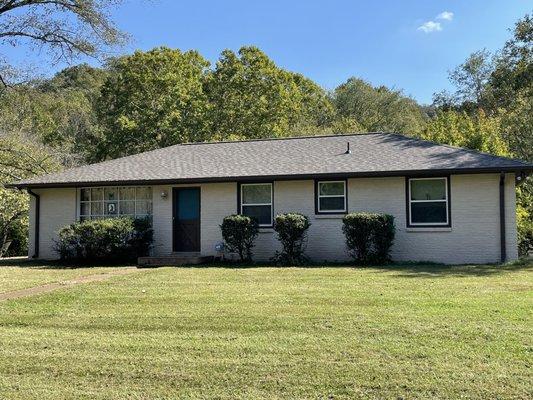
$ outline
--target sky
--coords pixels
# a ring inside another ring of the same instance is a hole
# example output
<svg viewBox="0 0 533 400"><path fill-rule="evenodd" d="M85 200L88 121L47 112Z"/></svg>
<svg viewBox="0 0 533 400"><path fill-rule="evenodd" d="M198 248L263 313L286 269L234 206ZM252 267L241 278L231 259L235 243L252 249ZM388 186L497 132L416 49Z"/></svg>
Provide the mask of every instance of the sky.
<svg viewBox="0 0 533 400"><path fill-rule="evenodd" d="M511 35L509 31L517 20L533 10L531 2L527 0L465 0L449 1L427 0L358 0L310 0L226 1L127 0L112 11L112 17L120 29L130 34L132 41L118 52L129 53L137 49L147 50L160 45L184 50L195 49L214 64L223 49L237 50L243 45L254 45L260 48L282 68L301 73L327 89L332 89L354 75L376 85L386 85L403 91L423 104L431 103L433 93L449 88L448 71L461 63L473 52L484 48L490 51L499 50ZM27 48L9 49L7 56L19 61L29 56ZM62 66L39 63L46 69L45 74L52 73Z"/></svg>

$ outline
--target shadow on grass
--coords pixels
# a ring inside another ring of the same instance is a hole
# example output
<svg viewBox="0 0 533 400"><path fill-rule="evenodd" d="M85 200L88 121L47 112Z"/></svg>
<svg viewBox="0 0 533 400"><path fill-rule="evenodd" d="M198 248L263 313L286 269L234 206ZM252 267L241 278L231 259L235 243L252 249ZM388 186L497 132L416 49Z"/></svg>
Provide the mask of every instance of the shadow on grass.
<svg viewBox="0 0 533 400"><path fill-rule="evenodd" d="M464 265L450 265L427 262L411 262L393 263L385 265L371 266L362 266L347 262L341 263L308 263L304 265L297 265L291 266L279 265L272 263L259 263L215 262L197 265L185 265L175 266L179 268L204 269L208 268L231 269L272 268L278 268L282 269L291 268L313 269L332 268L351 268L355 270L365 270L377 273L397 272L392 276L399 277L426 277L430 278L452 276L458 277L465 276L486 276L518 271L533 270L533 260L522 260L505 264L488 264L478 265L474 264ZM157 267L146 267L149 268L159 268Z"/></svg>
<svg viewBox="0 0 533 400"><path fill-rule="evenodd" d="M358 266L348 262L340 263L308 263L304 265L287 266L268 263L213 262L199 265L179 265L175 268L186 268L205 269L209 268L230 269L273 268L296 268L311 269L334 268L350 268L371 271L377 273L384 273L395 272L394 277L425 277L430 278L454 276L458 277L477 276L488 276L517 271L533 271L533 260L522 260L505 264L488 264L478 265L474 264L464 265L450 265L425 262L406 262L375 266ZM111 268L133 266L141 268L162 268L157 266L140 267L131 263L87 264L68 264L55 261L34 260L26 257L15 257L13 258L0 259L0 267L14 267L44 269L67 269L103 267Z"/></svg>
<svg viewBox="0 0 533 400"><path fill-rule="evenodd" d="M82 264L64 263L57 260L53 261L41 260L37 260L26 257L12 257L10 258L6 258L0 259L0 267L14 267L40 269L66 269L89 268L112 268L133 266L137 267L136 263L129 263L91 264Z"/></svg>
<svg viewBox="0 0 533 400"><path fill-rule="evenodd" d="M427 263L402 263L371 267L376 273L385 272L396 272L395 277L411 277L415 278L424 277L430 278L447 277L487 276L489 276L518 271L533 271L533 260L520 260L511 263L501 264L487 264L479 265L475 264L457 265L451 265Z"/></svg>

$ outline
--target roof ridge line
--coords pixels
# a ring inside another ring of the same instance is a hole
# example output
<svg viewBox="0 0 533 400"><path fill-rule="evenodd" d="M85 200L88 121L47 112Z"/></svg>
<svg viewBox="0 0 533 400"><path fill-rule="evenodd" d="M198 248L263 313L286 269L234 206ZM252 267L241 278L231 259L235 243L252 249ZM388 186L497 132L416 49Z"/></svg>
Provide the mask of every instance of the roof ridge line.
<svg viewBox="0 0 533 400"><path fill-rule="evenodd" d="M384 132L376 131L374 132L356 132L336 134L328 134L324 135L320 134L315 135L293 136L282 137L262 138L251 139L231 140L226 140L207 142L209 141L195 142L189 142L172 145L167 147L211 144L239 143L258 142L268 141L295 140L300 139L323 138L334 137L357 136L371 135L386 134L395 134L400 135L396 132Z"/></svg>

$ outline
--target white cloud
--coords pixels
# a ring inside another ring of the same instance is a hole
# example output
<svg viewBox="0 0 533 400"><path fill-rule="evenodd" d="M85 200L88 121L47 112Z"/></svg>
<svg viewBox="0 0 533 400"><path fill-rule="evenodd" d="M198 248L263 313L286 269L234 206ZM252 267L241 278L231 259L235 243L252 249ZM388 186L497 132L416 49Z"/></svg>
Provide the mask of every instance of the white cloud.
<svg viewBox="0 0 533 400"><path fill-rule="evenodd" d="M454 13L449 11L444 11L435 18L448 21L452 21L453 17L454 17Z"/></svg>
<svg viewBox="0 0 533 400"><path fill-rule="evenodd" d="M439 22L431 21L427 21L417 28L417 30L420 30L426 33L437 32L435 31L440 31L442 30L442 26Z"/></svg>

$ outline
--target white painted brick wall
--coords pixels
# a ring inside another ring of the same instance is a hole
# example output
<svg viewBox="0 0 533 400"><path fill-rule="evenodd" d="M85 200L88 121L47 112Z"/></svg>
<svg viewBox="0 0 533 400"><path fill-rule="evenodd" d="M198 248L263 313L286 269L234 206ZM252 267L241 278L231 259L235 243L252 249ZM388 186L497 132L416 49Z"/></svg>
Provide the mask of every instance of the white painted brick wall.
<svg viewBox="0 0 533 400"><path fill-rule="evenodd" d="M34 190L34 192L40 195L40 219L39 258L46 259L56 259L59 257L54 250L54 240L57 239L57 233L60 228L76 221L76 189L72 188L60 188L56 189L44 189ZM29 248L29 257L33 256L34 252L33 241L34 238L33 233L35 221L35 202L33 199L30 203L30 237L32 244Z"/></svg>
<svg viewBox="0 0 533 400"><path fill-rule="evenodd" d="M485 174L481 175L455 175L451 177L451 194L452 228L419 230L415 231L406 229L405 181L404 177L349 179L348 184L348 207L350 212L361 211L386 212L395 216L397 231L392 253L394 260L410 260L458 263L498 262L500 257L499 234L499 174ZM274 185L274 214L295 211L308 215L312 225L309 232L307 253L311 259L318 261L340 261L348 258L345 248L341 216L314 216L314 182L310 180L295 181L277 181ZM237 211L237 184L233 182L178 186L199 186L201 190L201 253L213 256L215 244L222 240L219 226L223 217ZM56 258L51 248L56 231L62 226L75 221L76 199L76 189L42 189L41 194L41 258ZM172 186L153 186L154 255L166 255L172 253ZM517 258L515 207L514 174L508 174L506 180L506 238L508 259L512 260ZM254 251L256 260L268 260L279 247L275 234L271 229L262 229ZM164 199L160 196L164 190L169 195ZM34 212L33 202L30 220Z"/></svg>

